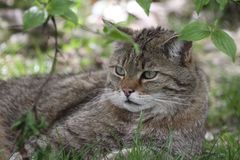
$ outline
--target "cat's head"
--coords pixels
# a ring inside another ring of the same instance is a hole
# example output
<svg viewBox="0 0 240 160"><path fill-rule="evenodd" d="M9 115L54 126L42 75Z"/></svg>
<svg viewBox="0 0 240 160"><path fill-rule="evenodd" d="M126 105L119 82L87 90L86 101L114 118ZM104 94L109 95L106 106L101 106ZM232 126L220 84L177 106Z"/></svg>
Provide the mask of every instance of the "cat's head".
<svg viewBox="0 0 240 160"><path fill-rule="evenodd" d="M108 79L108 87L111 88L108 95L108 99L116 106L127 110L131 112L137 112L152 109L158 113L174 114L179 108L177 107L186 107L186 99L191 93L193 91L196 84L196 80L194 74L194 63L192 59L191 50L192 43L191 42L179 40L177 35L174 32L159 28L153 28L136 31L126 28L119 28L123 31L131 36L135 42L139 44L140 48L140 53L136 53L132 45L126 42L120 42L116 43L114 52L110 59Z"/></svg>

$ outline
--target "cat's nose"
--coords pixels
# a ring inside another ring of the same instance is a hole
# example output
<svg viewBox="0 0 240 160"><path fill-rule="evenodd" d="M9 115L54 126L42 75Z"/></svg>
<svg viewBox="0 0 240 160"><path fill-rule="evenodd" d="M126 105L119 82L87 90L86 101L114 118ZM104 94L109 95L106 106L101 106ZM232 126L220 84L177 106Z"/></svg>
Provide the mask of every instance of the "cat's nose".
<svg viewBox="0 0 240 160"><path fill-rule="evenodd" d="M129 88L126 89L122 89L122 91L123 91L125 96L128 97L132 94L131 93L135 92L134 91L133 89L127 89Z"/></svg>

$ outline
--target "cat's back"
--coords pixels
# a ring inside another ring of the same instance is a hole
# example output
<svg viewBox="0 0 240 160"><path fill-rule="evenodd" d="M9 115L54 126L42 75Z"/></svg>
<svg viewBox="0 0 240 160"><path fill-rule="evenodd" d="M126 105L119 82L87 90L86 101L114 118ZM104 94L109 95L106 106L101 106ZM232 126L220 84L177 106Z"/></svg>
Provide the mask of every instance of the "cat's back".
<svg viewBox="0 0 240 160"><path fill-rule="evenodd" d="M65 75L54 75L49 78L49 75L36 75L10 79L5 81L0 79L0 144L0 149L3 149L4 152L11 149L9 147L11 146L14 138L15 133L11 129L12 124L22 115L26 112L30 110L35 106L39 115L44 116L49 124L53 123L64 116L67 116L67 110L75 107L82 103L85 100L90 97L90 98L96 96L103 87L106 80L106 74L104 71L95 72L79 74Z"/></svg>
<svg viewBox="0 0 240 160"><path fill-rule="evenodd" d="M49 75L34 75L17 78L10 79L6 81L0 80L0 109L1 113L8 114L8 112L14 112L28 109L34 105L38 100L39 105L44 104L50 106L57 102L61 103L62 101L66 101L71 104L70 100L71 101L76 101L76 99L81 99L81 95L82 96L89 94L94 91L91 89L103 88L106 78L106 73L103 71L96 72L77 74L53 75L49 77Z"/></svg>

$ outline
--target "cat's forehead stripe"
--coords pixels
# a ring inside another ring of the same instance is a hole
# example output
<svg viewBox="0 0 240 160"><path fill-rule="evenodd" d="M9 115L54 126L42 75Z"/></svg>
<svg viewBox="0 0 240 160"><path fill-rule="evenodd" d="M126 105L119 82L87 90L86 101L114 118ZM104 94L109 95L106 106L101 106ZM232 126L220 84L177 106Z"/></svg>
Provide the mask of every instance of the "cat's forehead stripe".
<svg viewBox="0 0 240 160"><path fill-rule="evenodd" d="M125 54L121 63L121 65L125 67L126 64L128 59L127 56L127 54Z"/></svg>
<svg viewBox="0 0 240 160"><path fill-rule="evenodd" d="M144 49L147 44L151 41L155 39L158 39L159 45L160 45L175 34L173 31L169 30L167 30L161 27L156 27L158 28L143 29L143 30L138 32L137 35L135 35L134 41L139 44L141 44L140 48L143 49Z"/></svg>

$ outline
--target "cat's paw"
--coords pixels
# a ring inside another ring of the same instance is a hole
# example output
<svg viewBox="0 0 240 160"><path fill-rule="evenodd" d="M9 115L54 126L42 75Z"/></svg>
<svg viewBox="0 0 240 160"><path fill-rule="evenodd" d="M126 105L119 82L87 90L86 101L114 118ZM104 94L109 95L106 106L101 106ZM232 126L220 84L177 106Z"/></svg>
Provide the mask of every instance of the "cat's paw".
<svg viewBox="0 0 240 160"><path fill-rule="evenodd" d="M114 160L117 156L121 155L121 157L127 158L128 154L132 151L132 148L125 148L127 149L123 149L119 151L114 151L108 154L103 158L100 160Z"/></svg>
<svg viewBox="0 0 240 160"><path fill-rule="evenodd" d="M9 159L10 160L23 160L23 159L22 155L18 152L14 153Z"/></svg>

